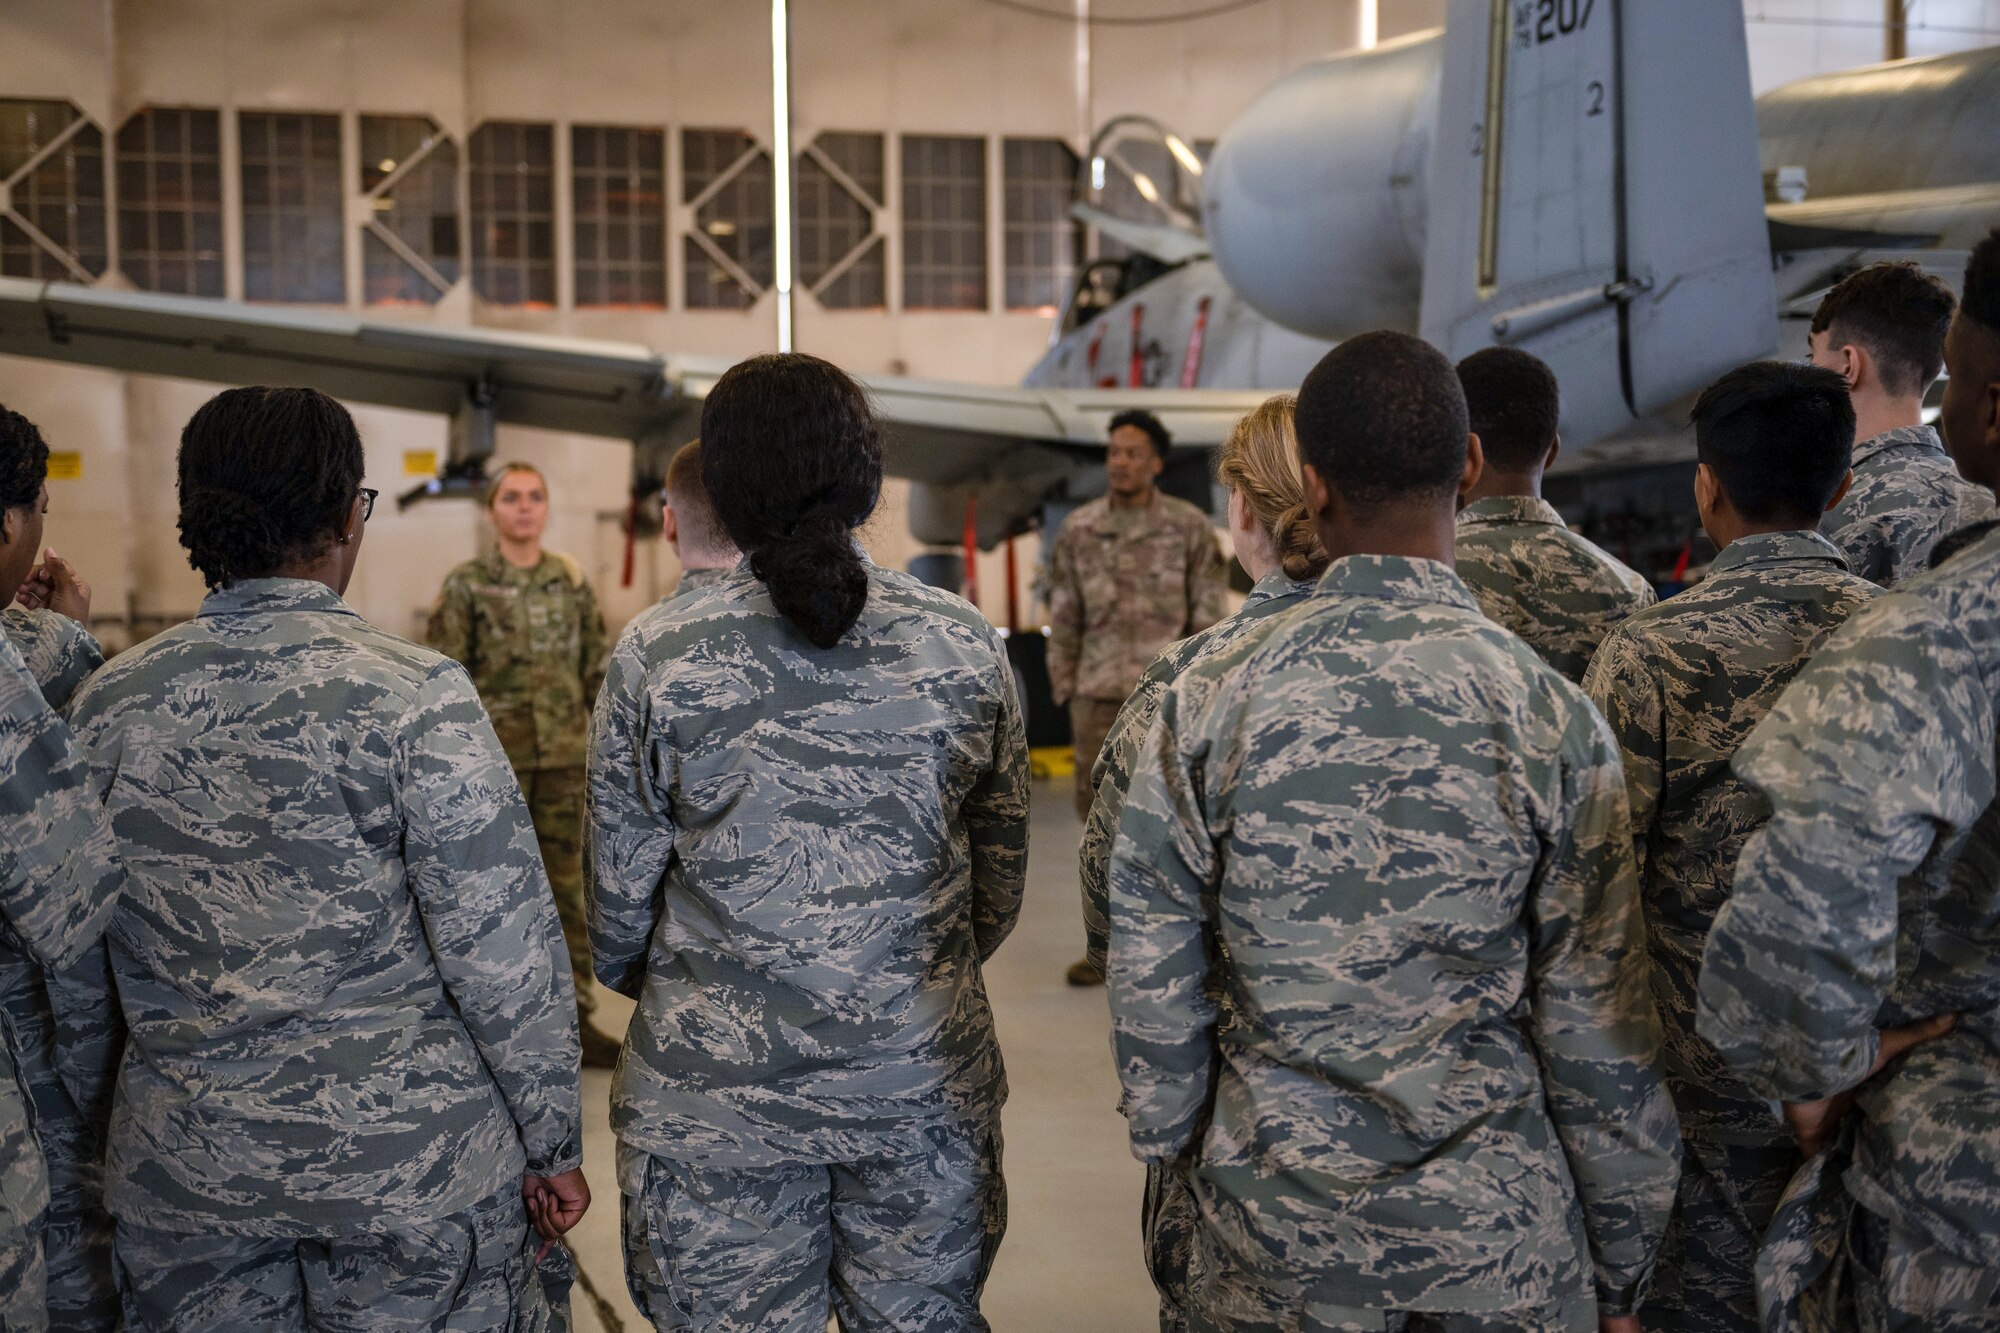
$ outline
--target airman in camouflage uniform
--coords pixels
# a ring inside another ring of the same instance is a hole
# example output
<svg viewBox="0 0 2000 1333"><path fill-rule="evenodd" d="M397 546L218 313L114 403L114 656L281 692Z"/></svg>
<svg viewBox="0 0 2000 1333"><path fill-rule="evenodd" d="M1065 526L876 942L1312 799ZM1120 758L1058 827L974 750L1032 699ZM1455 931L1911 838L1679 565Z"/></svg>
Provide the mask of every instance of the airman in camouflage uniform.
<svg viewBox="0 0 2000 1333"><path fill-rule="evenodd" d="M1657 597L1647 580L1568 527L1554 507L1536 496L1493 496L1473 502L1458 514L1457 571L1487 616L1525 639L1548 663L1573 682L1580 682L1595 650L1611 628L1631 614L1655 604Z"/></svg>
<svg viewBox="0 0 2000 1333"><path fill-rule="evenodd" d="M50 975L75 966L99 940L122 887L123 873L111 836L92 792L83 756L62 720L51 710L8 635L0 634L0 797L0 936ZM48 1326L43 1232L51 1197L30 1103L10 1042L0 1044L0 1327L33 1331Z"/></svg>
<svg viewBox="0 0 2000 1333"><path fill-rule="evenodd" d="M1871 603L1831 638L1736 755L1735 773L1770 804L1771 818L1742 851L1734 895L1718 916L1702 960L1697 1030L1754 1092L1788 1101L1809 1139L1830 1138L1788 1193L1759 1258L1759 1288L1770 1333L1858 1328L1864 1333L1944 1333L1993 1328L2000 1301L2000 805L1996 800L1996 699L2000 699L2000 523L1986 523L1944 539L1934 550L1935 568ZM2000 483L2000 230L1974 249L1945 351L1951 374L1941 416L1955 461L1988 490Z"/></svg>
<svg viewBox="0 0 2000 1333"><path fill-rule="evenodd" d="M531 1276L536 1245L522 1202L523 1178L571 1171L581 1160L577 1034L553 907L517 785L469 679L457 664L370 627L322 582L275 577L238 579L210 593L196 618L115 659L80 691L71 712L130 869L129 899L113 923L112 958L133 1052L122 1068L105 1172L129 1314L141 1330L294 1326L304 1281L317 1310L372 1326L545 1330L552 1315Z"/></svg>
<svg viewBox="0 0 2000 1333"><path fill-rule="evenodd" d="M1813 316L1808 343L1811 363L1843 377L1857 417L1862 441L1854 448L1852 489L1819 526L1846 554L1854 574L1890 588L1927 570L1934 545L1952 531L1994 516L1993 494L1962 476L1933 428L1922 424L1926 395L1944 368L1944 342L1958 302L1949 285L1911 261L1874 262L1848 275L1827 292Z"/></svg>
<svg viewBox="0 0 2000 1333"><path fill-rule="evenodd" d="M2000 1069L1992 1005L2000 986L2000 806L1995 805L1995 700L2000 678L2000 529L1988 524L1969 549L1872 604L1829 641L1736 756L1735 772L1773 811L1742 853L1733 896L1717 917L1702 961L1698 1031L1755 1094L1804 1102L1859 1087L1858 1106L1838 1144L1815 1157L1772 1228L1759 1266L1766 1327L1777 1332L1856 1327L1852 1302L1868 1298L1897 1312L1861 1323L1863 1329L1989 1329L2000 1291ZM1877 1029L1963 1012L1958 1028L1869 1079L1878 1049Z"/></svg>
<svg viewBox="0 0 2000 1333"><path fill-rule="evenodd" d="M1734 1079L1695 1031L1696 983L1708 929L1731 890L1739 852L1766 815L1762 800L1729 772L1729 760L1821 643L1876 592L1872 584L1850 575L1838 550L1815 532L1790 530L1731 540L1697 587L1632 617L1610 632L1594 659L1584 687L1608 719L1622 754L1646 921L1653 996L1663 1018L1666 1080L1679 1112L1684 1154L1677 1206L1645 1316L1649 1329L1758 1333L1754 1262L1765 1230L1801 1160L1790 1132L1769 1102Z"/></svg>
<svg viewBox="0 0 2000 1333"><path fill-rule="evenodd" d="M1854 452L1854 482L1844 499L1827 516L1821 529L1844 552L1854 573L1884 587L1894 587L1927 569L1933 548L1941 538L1961 528L1994 517L1994 495L1962 477L1932 426L1917 425L1890 431L1856 445Z"/></svg>
<svg viewBox="0 0 2000 1333"><path fill-rule="evenodd" d="M1115 1043L1135 1153L1162 1162L1193 1150L1199 1223L1189 1283L1198 1329L1322 1329L1403 1311L1506 1318L1518 1327L1590 1327L1590 1262L1604 1313L1628 1313L1639 1301L1672 1196L1676 1160L1672 1106L1652 1069L1660 1038L1648 998L1624 797L1613 740L1581 694L1488 620L1448 566L1395 556L1338 559L1304 606L1186 672L1165 695L1127 802L1111 867L1110 974ZM1219 964L1233 1020L1221 1029L1203 980ZM1212 1102L1212 1122L1199 1144L1190 1138Z"/></svg>
<svg viewBox="0 0 2000 1333"><path fill-rule="evenodd" d="M590 711L604 678L608 636L593 590L570 557L547 552L533 568L517 568L496 551L456 567L446 579L426 634L428 645L467 667L525 795L568 947L580 1015L586 1027L593 1008L588 932L584 919L581 863L584 809L583 770Z"/></svg>
<svg viewBox="0 0 2000 1333"><path fill-rule="evenodd" d="M861 619L831 648L816 649L776 611L766 586L745 566L710 588L651 609L630 625L615 650L591 738L590 924L598 979L639 1002L614 1084L612 1109L633 1297L659 1329L821 1333L832 1299L844 1328L986 1329L976 1302L1005 1220L998 1117L1006 1086L980 969L1015 925L1026 864L1028 759L1012 674L997 632L964 601L870 564Z"/></svg>
<svg viewBox="0 0 2000 1333"><path fill-rule="evenodd" d="M109 983L107 953L100 942L67 972L49 975L27 955L0 937L0 1026L4 1026L24 1093L30 1099L51 1195L44 1238L49 1316L54 1329L85 1332L117 1329L119 1309L111 1262L112 1221L103 1208L102 1161L112 1093L124 1030ZM0 610L0 626L19 652L51 709L60 712L81 682L104 661L98 643L82 625L50 610Z"/></svg>
<svg viewBox="0 0 2000 1333"><path fill-rule="evenodd" d="M1293 608L1314 586L1313 580L1291 582L1280 568L1260 579L1237 614L1167 649L1152 664L1116 718L1091 777L1097 794L1086 824L1080 855L1088 964L1102 974L1107 960L1110 859L1133 770L1166 690L1193 664L1225 651L1245 635L1261 631L1265 619ZM1184 1319L1186 1276L1194 1232L1193 1197L1187 1176L1172 1164L1148 1163L1142 1222L1149 1271L1162 1296L1162 1328L1181 1328Z"/></svg>

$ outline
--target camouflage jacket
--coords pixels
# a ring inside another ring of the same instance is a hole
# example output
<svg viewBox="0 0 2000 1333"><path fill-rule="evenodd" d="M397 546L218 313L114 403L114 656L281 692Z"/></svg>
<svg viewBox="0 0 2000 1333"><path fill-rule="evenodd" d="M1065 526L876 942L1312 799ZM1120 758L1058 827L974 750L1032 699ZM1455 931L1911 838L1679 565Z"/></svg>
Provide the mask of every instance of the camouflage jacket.
<svg viewBox="0 0 2000 1333"><path fill-rule="evenodd" d="M50 972L10 942L0 938L0 1019L22 1088L32 1108L37 1138L54 1176L59 1157L67 1159L66 1179L94 1179L98 1173L123 1030L109 979L107 951L102 941L93 944L78 962L61 972ZM0 613L0 627L22 656L50 708L60 713L79 684L103 662L100 646L83 626L51 611L10 608Z"/></svg>
<svg viewBox="0 0 2000 1333"><path fill-rule="evenodd" d="M1644 1289L1674 1195L1678 1166L1675 1112L1655 1072L1660 1030L1647 993L1642 925L1616 744L1593 707L1517 638L1492 625L1449 567L1425 560L1366 556L1338 560L1303 605L1186 672L1166 694L1133 779L1112 859L1109 979L1116 1051L1134 1152L1153 1161L1182 1153L1213 1100L1194 1175L1205 1221L1239 1264L1300 1284L1317 1303L1446 1312L1554 1307L1589 1288L1591 1261L1603 1312L1631 1311ZM1219 939L1230 1024L1220 1031L1206 987L1211 933ZM1218 681L1206 706L1189 712L1205 677Z"/></svg>
<svg viewBox="0 0 2000 1333"><path fill-rule="evenodd" d="M1848 492L1822 522L1821 530L1846 553L1852 572L1883 587L1892 587L1927 570L1934 545L1945 535L1994 516L1993 494L1962 477L1931 426L1914 426L1887 432L1855 446L1853 457L1854 480Z"/></svg>
<svg viewBox="0 0 2000 1333"><path fill-rule="evenodd" d="M1087 502L1068 517L1056 537L1050 563L1048 668L1057 704L1075 698L1124 701L1156 654L1175 640L1215 624L1226 613L1226 581L1215 534L1204 514L1187 502L1158 492L1144 509L1115 509L1103 498Z"/></svg>
<svg viewBox="0 0 2000 1333"><path fill-rule="evenodd" d="M1861 1090L1853 1161L1843 1185L1870 1212L1923 1236L1967 1265L2000 1266L2000 804L1996 804L1996 712L2000 698L2000 525L1989 525L1938 567L1869 604L1832 637L1740 750L1733 764L1738 777L1769 802L1773 814L1742 852L1733 895L1711 930L1700 976L1698 1030L1749 1088L1783 1100L1815 1099L1860 1083L1877 1055L1879 1029L1949 1012L1963 1015L1952 1034L1911 1051Z"/></svg>
<svg viewBox="0 0 2000 1333"><path fill-rule="evenodd" d="M457 1213L518 1184L523 1171L560 1172L580 1163L579 1046L566 952L521 791L461 666L370 626L321 583L256 578L210 593L195 618L117 657L87 683L70 709L128 863L129 891L111 926L112 961L130 1036L110 1133L107 1206L119 1219L158 1229L285 1237L400 1227Z"/></svg>
<svg viewBox="0 0 2000 1333"><path fill-rule="evenodd" d="M496 551L456 567L446 578L425 635L429 646L465 665L513 767L518 771L582 767L591 706L604 679L608 634L592 588L570 558L548 552L534 569L516 568Z"/></svg>
<svg viewBox="0 0 2000 1333"><path fill-rule="evenodd" d="M51 708L60 713L83 681L105 662L101 647L85 626L53 611L11 607L0 612L0 630L12 640Z"/></svg>
<svg viewBox="0 0 2000 1333"><path fill-rule="evenodd" d="M763 584L745 568L694 596L650 609L629 626L616 648L591 737L586 893L594 967L600 981L640 1001L613 1087L612 1124L622 1146L682 1162L734 1167L869 1159L921 1151L926 1127L989 1124L1004 1097L1004 1077L981 970L1018 917L1026 865L1028 761L1014 679L997 632L963 600L872 564L862 618L832 650L816 650L777 613Z"/></svg>
<svg viewBox="0 0 2000 1333"><path fill-rule="evenodd" d="M1265 619L1292 608L1315 587L1312 580L1292 582L1278 569L1258 581L1238 613L1168 648L1155 659L1116 717L1090 776L1096 797L1085 826L1080 853L1080 870L1088 959L1102 971L1106 960L1110 857L1133 768L1165 692L1190 665L1227 649L1245 635L1260 630Z"/></svg>
<svg viewBox="0 0 2000 1333"><path fill-rule="evenodd" d="M735 572L733 567L716 567L703 569L684 569L673 591L666 600L674 600L715 585Z"/></svg>
<svg viewBox="0 0 2000 1333"><path fill-rule="evenodd" d="M0 941L51 972L77 965L101 937L123 886L123 872L111 834L92 791L84 757L66 725L49 706L8 634L0 634L0 821ZM10 1243L37 1221L48 1202L47 1176L34 1132L31 1105L15 1066L12 1041L0 1044L0 1243Z"/></svg>
<svg viewBox="0 0 2000 1333"><path fill-rule="evenodd" d="M1558 512L1543 499L1503 495L1476 501L1458 514L1456 570L1488 617L1522 637L1551 665L1573 682L1580 682L1596 648L1610 629L1625 617L1657 602L1656 593L1644 578L1566 526Z"/></svg>
<svg viewBox="0 0 2000 1333"><path fill-rule="evenodd" d="M1790 1135L1768 1101L1727 1074L1710 1048L1695 1035L1695 988L1704 944L1717 911L1730 895L1738 853L1767 814L1763 800L1730 772L1729 760L1821 643L1876 592L1873 585L1848 573L1840 551L1815 532L1786 532L1744 537L1722 551L1702 583L1666 602L1636 614L1611 631L1594 658L1584 687L1608 720L1622 753L1652 968L1652 989L1664 1020L1666 1080L1679 1108L1684 1135L1716 1143L1790 1143Z"/></svg>

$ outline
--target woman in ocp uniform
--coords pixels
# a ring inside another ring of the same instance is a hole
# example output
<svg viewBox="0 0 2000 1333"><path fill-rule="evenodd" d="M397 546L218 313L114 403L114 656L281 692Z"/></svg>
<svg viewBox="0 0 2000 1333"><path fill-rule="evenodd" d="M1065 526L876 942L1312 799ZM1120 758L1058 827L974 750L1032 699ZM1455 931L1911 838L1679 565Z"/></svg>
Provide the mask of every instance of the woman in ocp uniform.
<svg viewBox="0 0 2000 1333"><path fill-rule="evenodd" d="M529 463L505 464L487 489L485 507L498 539L495 549L450 571L429 621L428 643L467 667L526 796L565 936L574 977L585 1067L609 1068L615 1063L619 1043L590 1024L594 1007L588 934L584 923L581 856L585 747L590 711L604 676L609 643L597 599L573 557L542 548L550 507L547 480Z"/></svg>

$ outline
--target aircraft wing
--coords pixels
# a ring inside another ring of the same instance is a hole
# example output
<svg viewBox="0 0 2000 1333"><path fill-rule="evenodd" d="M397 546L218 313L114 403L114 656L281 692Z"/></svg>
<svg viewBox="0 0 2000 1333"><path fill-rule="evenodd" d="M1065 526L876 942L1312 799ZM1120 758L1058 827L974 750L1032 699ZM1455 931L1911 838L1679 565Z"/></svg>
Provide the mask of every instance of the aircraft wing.
<svg viewBox="0 0 2000 1333"><path fill-rule="evenodd" d="M474 395L483 396L500 422L634 439L685 410L675 386L677 379L707 369L718 375L727 364L670 366L647 347L478 329L455 329L365 321L343 313L259 306L197 298L0 278L0 354L51 359L123 371L232 384L306 384L350 401L455 415Z"/></svg>
<svg viewBox="0 0 2000 1333"><path fill-rule="evenodd" d="M641 469L662 464L661 452L695 436L702 399L731 362L727 358L663 355L641 345L559 338L495 330L374 322L347 314L0 278L0 354L226 384L305 384L346 400L458 417L470 404L497 422L631 440L642 445ZM862 376L886 428L886 462L891 473L924 484L930 508L959 510L946 536L942 522L917 523L919 538L956 541L967 495L979 494L981 540L997 540L1057 485L1099 461L1109 418L1130 406L1151 409L1189 447L1214 447L1265 394L1254 391L989 387L891 376Z"/></svg>
<svg viewBox="0 0 2000 1333"><path fill-rule="evenodd" d="M1820 249L1908 249L1934 247L1950 250L1971 250L1987 233L2000 213L2000 186L1987 183L1927 189L1829 197L1767 206L1773 250L1781 253Z"/></svg>

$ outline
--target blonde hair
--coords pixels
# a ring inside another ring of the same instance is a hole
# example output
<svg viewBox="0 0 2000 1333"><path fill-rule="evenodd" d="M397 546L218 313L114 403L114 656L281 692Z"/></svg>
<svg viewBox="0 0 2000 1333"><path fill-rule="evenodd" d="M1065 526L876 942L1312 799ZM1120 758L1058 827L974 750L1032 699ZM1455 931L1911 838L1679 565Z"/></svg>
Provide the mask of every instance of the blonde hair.
<svg viewBox="0 0 2000 1333"><path fill-rule="evenodd" d="M516 461L504 464L487 483L483 498L483 507L489 511L494 507L501 486L508 477L521 473L533 474L542 484L546 495L548 488L547 480L537 467L529 463Z"/></svg>
<svg viewBox="0 0 2000 1333"><path fill-rule="evenodd" d="M1241 495L1254 520L1269 536L1286 577L1295 581L1318 577L1330 563L1305 502L1294 425L1296 396L1282 393L1265 401L1239 422L1218 454L1217 481Z"/></svg>

